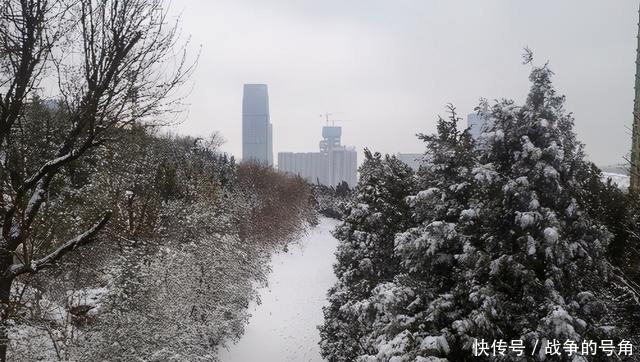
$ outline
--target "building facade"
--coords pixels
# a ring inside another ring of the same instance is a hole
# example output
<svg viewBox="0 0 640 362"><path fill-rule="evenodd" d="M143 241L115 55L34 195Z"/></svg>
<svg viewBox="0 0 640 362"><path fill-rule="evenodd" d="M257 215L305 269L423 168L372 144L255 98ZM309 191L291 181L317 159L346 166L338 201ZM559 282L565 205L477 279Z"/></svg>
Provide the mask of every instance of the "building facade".
<svg viewBox="0 0 640 362"><path fill-rule="evenodd" d="M330 176L329 184L335 186L344 181L351 187L354 187L357 183L357 153L355 148L349 148L342 146L338 149L333 149L329 155L330 162L329 178Z"/></svg>
<svg viewBox="0 0 640 362"><path fill-rule="evenodd" d="M478 140L481 134L489 125L485 118L481 117L478 113L471 113L473 114L468 114L467 119L467 125L469 129L470 134L474 140Z"/></svg>
<svg viewBox="0 0 640 362"><path fill-rule="evenodd" d="M318 183L331 186L335 186L344 181L351 187L357 185L357 151L353 148L348 147L341 145L341 127L331 126L325 126L322 130L323 139L319 143L320 152L310 152L302 153L284 152L278 153L278 169L283 172L298 175L308 180L313 183Z"/></svg>
<svg viewBox="0 0 640 362"><path fill-rule="evenodd" d="M278 155L278 161L277 165L279 170L288 173L298 175L313 183L330 184L327 175L328 160L324 155L319 152L304 152L300 153L288 152L280 152Z"/></svg>
<svg viewBox="0 0 640 362"><path fill-rule="evenodd" d="M493 126L493 120L483 117L476 113L468 114L467 121L467 125L471 136L475 142L475 147L478 149L485 149L488 147L486 143L487 142L486 138L481 137L483 133L489 131Z"/></svg>
<svg viewBox="0 0 640 362"><path fill-rule="evenodd" d="M243 161L250 161L273 166L272 126L270 119L269 110L268 89L266 84L245 84L243 89L242 112L242 157Z"/></svg>

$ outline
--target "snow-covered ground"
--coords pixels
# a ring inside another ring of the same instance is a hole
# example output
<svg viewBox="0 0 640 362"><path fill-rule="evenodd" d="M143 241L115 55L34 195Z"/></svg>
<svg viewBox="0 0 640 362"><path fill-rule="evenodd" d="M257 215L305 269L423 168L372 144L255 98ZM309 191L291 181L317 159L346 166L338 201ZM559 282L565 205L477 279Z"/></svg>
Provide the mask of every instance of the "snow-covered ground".
<svg viewBox="0 0 640 362"><path fill-rule="evenodd" d="M336 280L331 267L335 259L334 254L338 241L332 237L330 232L338 222L322 217L320 224L287 252L274 255L272 262L272 272L269 278L269 286L260 291L262 304L251 306L252 316L244 334L238 343L219 353L221 362L247 362L251 361L270 362L322 362L318 347L319 333L316 326L322 323L323 317L321 308L326 304L326 292Z"/></svg>

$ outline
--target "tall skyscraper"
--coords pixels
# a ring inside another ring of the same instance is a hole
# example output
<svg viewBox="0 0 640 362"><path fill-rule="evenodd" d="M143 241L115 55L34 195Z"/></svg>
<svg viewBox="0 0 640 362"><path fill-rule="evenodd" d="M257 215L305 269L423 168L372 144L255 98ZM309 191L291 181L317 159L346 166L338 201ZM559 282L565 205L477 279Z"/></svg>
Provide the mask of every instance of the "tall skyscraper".
<svg viewBox="0 0 640 362"><path fill-rule="evenodd" d="M271 166L273 165L272 126L270 121L269 110L268 89L266 84L245 84L243 92L242 119L242 140L243 138L242 157L243 161L250 161L257 162Z"/></svg>

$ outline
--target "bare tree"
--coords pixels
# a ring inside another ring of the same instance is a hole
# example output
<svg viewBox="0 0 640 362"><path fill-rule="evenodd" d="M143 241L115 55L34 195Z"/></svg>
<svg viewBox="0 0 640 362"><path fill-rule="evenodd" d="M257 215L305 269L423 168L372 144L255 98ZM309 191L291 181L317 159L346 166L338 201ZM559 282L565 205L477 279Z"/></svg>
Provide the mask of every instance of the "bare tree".
<svg viewBox="0 0 640 362"><path fill-rule="evenodd" d="M82 162L91 151L106 144L119 134L116 130L136 124L157 122L159 113L175 109L178 99L175 91L191 72L195 63L188 63L184 47L176 47L179 39L177 22L170 23L162 0L0 0L0 189L2 193L0 200L0 361L6 361L8 340L7 321L10 311L11 284L17 276L50 267L71 250L93 241L109 220L112 211L97 206L96 219L85 222L85 228L74 235L52 235L47 243L40 242L33 231L41 221L53 182L65 182L60 176L62 170L72 164ZM45 158L36 163L22 143L27 136L22 131L22 124L29 121L26 110L31 99L42 91L55 92L60 100L55 106L65 117L56 130L60 142L38 144Z"/></svg>

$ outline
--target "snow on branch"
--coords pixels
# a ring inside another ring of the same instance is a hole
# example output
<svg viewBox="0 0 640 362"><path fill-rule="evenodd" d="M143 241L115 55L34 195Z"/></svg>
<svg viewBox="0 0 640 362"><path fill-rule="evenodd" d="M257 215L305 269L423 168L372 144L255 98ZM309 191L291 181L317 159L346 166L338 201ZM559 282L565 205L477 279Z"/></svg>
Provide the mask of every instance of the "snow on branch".
<svg viewBox="0 0 640 362"><path fill-rule="evenodd" d="M62 258L67 253L73 250L77 247L87 244L93 241L95 237L104 227L111 217L111 211L107 211L103 215L100 220L85 232L69 240L65 243L46 256L37 260L33 261L28 265L24 264L16 265L11 266L10 272L13 277L26 273L35 273L42 269L50 266L56 261Z"/></svg>
<svg viewBox="0 0 640 362"><path fill-rule="evenodd" d="M51 160L42 165L38 171L31 176L26 180L25 180L23 188L26 189L33 187L34 185L48 173L59 168L64 165L78 158L80 153L76 151L71 151L61 156Z"/></svg>

